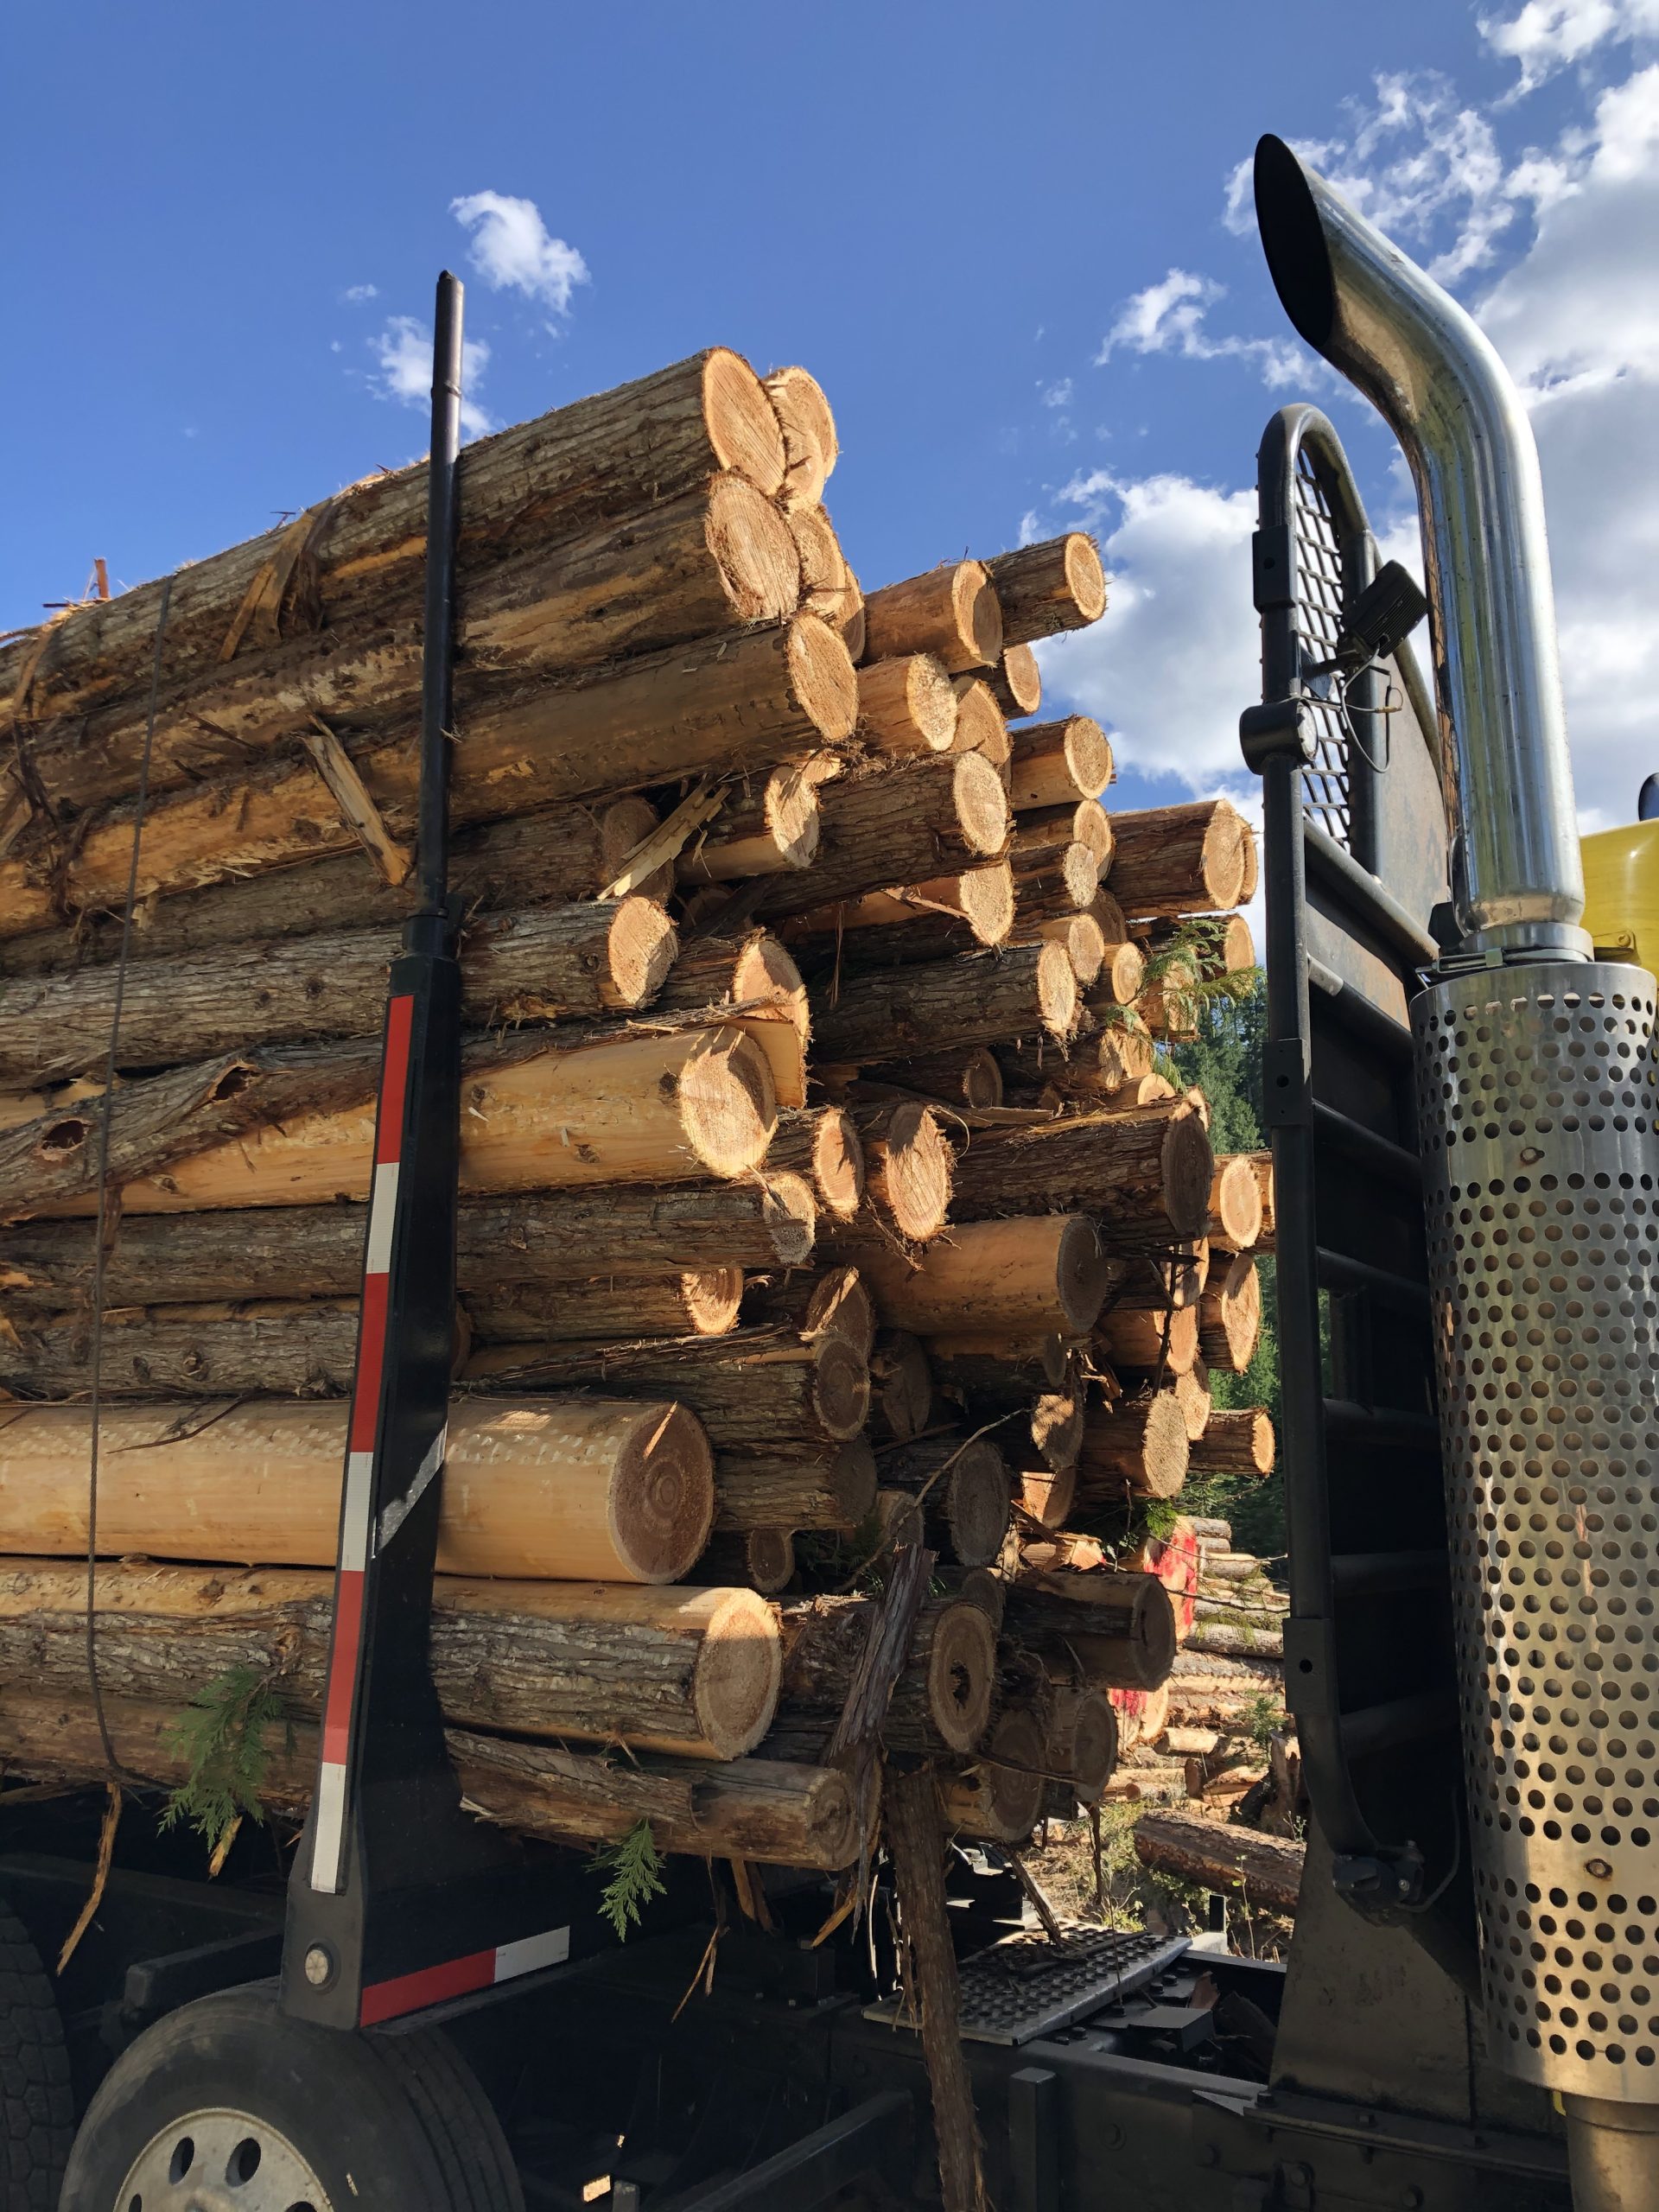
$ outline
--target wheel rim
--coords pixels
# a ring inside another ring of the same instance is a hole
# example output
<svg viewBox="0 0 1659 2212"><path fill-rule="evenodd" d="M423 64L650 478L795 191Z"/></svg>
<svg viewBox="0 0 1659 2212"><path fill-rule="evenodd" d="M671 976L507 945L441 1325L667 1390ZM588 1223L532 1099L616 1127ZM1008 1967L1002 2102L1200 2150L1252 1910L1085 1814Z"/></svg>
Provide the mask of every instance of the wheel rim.
<svg viewBox="0 0 1659 2212"><path fill-rule="evenodd" d="M280 2131L251 2113L214 2107L184 2115L153 2137L130 2168L111 2212L334 2212L330 2199L310 2164Z"/></svg>

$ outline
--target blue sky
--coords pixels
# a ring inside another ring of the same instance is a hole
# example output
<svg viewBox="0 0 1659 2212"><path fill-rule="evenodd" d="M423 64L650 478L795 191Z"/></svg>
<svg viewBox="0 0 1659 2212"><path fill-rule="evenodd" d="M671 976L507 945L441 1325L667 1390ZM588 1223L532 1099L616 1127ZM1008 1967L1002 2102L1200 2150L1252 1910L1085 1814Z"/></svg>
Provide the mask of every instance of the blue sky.
<svg viewBox="0 0 1659 2212"><path fill-rule="evenodd" d="M1262 128L1299 139L1495 323L1534 397L1552 504L1581 800L1597 819L1628 815L1659 668L1648 577L1659 574L1651 472L1659 462L1659 308L1649 300L1659 237L1659 0L1395 0L1386 11L1325 0L1053 6L1025 13L985 4L588 8L401 4L113 8L24 8L10 17L5 264L10 287L0 629L81 591L96 554L127 584L213 550L425 442L422 416L388 389L445 260L468 275L468 334L489 349L472 397L496 422L519 419L715 342L815 371L836 407L844 454L826 499L866 584L1081 521L1101 531L1115 578L1114 608L1091 638L1051 658L1051 697L1088 707L1120 733L1121 804L1148 803L1236 779L1232 732L1254 678L1247 561L1253 449L1273 407L1309 395L1332 409L1380 521L1405 514L1386 435L1293 346L1228 181Z"/></svg>

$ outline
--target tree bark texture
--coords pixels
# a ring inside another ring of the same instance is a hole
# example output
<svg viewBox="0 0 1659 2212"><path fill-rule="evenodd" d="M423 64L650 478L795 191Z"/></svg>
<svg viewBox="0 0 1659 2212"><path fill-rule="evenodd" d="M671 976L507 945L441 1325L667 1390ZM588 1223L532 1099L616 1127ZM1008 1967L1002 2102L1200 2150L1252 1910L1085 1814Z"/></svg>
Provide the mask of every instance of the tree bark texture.
<svg viewBox="0 0 1659 2212"><path fill-rule="evenodd" d="M976 753L948 753L898 760L882 768L826 785L819 792L820 849L812 868L769 880L755 911L767 920L801 914L893 886L918 884L1000 856L1007 832L1008 811L1001 779L990 763Z"/></svg>
<svg viewBox="0 0 1659 2212"><path fill-rule="evenodd" d="M835 996L822 988L813 995L815 1037L818 1052L826 1062L863 1065L902 1060L912 1051L996 1044L1039 1033L1064 1039L1076 1025L1077 1001L1077 982L1064 946L1043 942L883 972L871 971L843 977Z"/></svg>
<svg viewBox="0 0 1659 2212"><path fill-rule="evenodd" d="M934 654L953 675L995 664L1004 646L1003 623L996 594L985 569L976 561L963 561L943 565L923 575L865 594L866 655L870 661L919 652Z"/></svg>
<svg viewBox="0 0 1659 2212"><path fill-rule="evenodd" d="M1244 879L1247 823L1227 800L1217 799L1114 815L1115 849L1109 887L1128 918L1178 919L1184 915L1228 908L1237 905Z"/></svg>
<svg viewBox="0 0 1659 2212"><path fill-rule="evenodd" d="M1105 610L1108 591L1096 543L1086 533L1075 532L1001 555L986 564L1002 607L1004 643L1026 643L1094 623Z"/></svg>
<svg viewBox="0 0 1659 2212"><path fill-rule="evenodd" d="M830 1241L836 1255L861 1268L883 1322L925 1338L1007 1332L1023 1337L1085 1335L1099 1313L1108 1280L1094 1226L1086 1217L1056 1215L952 1227L912 1261L884 1241L839 1235Z"/></svg>
<svg viewBox="0 0 1659 2212"><path fill-rule="evenodd" d="M1190 1452L1184 1415L1172 1394L1162 1390L1144 1398L1123 1402L1113 1408L1095 1408L1086 1426L1079 1464L1078 1506L1108 1505L1124 1497L1167 1498L1178 1495L1186 1478Z"/></svg>
<svg viewBox="0 0 1659 2212"><path fill-rule="evenodd" d="M1196 1887L1241 1899L1247 1906L1294 1916L1297 1907L1306 1854L1306 1843L1194 1815L1162 1811L1144 1815L1136 1824L1134 1834L1137 1857L1152 1872L1170 1874Z"/></svg>
<svg viewBox="0 0 1659 2212"><path fill-rule="evenodd" d="M1015 813L1075 806L1083 800L1102 800L1114 776L1113 750L1096 721L1088 716L1072 716L1021 728L1012 733L1009 797Z"/></svg>
<svg viewBox="0 0 1659 2212"><path fill-rule="evenodd" d="M982 1132L958 1161L951 1208L963 1222L1044 1209L1084 1211L1096 1216L1103 1244L1116 1255L1155 1254L1176 1241L1202 1233L1206 1221L1213 1161L1208 1135L1198 1114L1185 1100L1174 1099L1128 1114L1083 1113L1029 1128Z"/></svg>

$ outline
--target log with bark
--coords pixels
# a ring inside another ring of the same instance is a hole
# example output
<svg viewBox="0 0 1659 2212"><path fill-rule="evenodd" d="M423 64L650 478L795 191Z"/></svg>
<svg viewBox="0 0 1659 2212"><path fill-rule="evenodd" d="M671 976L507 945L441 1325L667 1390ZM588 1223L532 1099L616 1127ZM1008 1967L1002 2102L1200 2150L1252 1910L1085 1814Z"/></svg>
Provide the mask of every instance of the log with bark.
<svg viewBox="0 0 1659 2212"><path fill-rule="evenodd" d="M1206 1222L1213 1162L1209 1139L1199 1116L1184 1099L1172 1099L1120 1115L1097 1111L1080 1114L1029 1128L981 1132L957 1163L952 1213L963 1222L1046 1208L1087 1212L1097 1217L1103 1243L1115 1255L1156 1254L1175 1241L1201 1233Z"/></svg>
<svg viewBox="0 0 1659 2212"><path fill-rule="evenodd" d="M1194 1473L1240 1473L1264 1477L1273 1471L1275 1459L1275 1439L1272 1416L1266 1408L1213 1408L1201 1433L1192 1446L1188 1470Z"/></svg>
<svg viewBox="0 0 1659 2212"><path fill-rule="evenodd" d="M1004 646L1003 620L997 594L984 567L969 560L950 563L865 595L866 656L871 661L920 652L935 655L952 674L995 665Z"/></svg>
<svg viewBox="0 0 1659 2212"><path fill-rule="evenodd" d="M658 1588L577 1581L480 1580L440 1575L433 1584L432 1675L446 1719L454 1725L534 1736L562 1737L711 1759L737 1758L754 1748L772 1723L781 1677L781 1642L772 1610L751 1592L735 1588ZM322 1703L334 1605L333 1575L319 1570L177 1567L149 1560L100 1566L94 1592L100 1687L120 1696L181 1706L232 1668L262 1675L294 1713L315 1718ZM86 1681L86 1577L84 1567L47 1559L0 1561L0 1678L50 1693L76 1692Z"/></svg>
<svg viewBox="0 0 1659 2212"><path fill-rule="evenodd" d="M296 1300L263 1299L228 1303L107 1308L103 1317L99 1370L101 1389L114 1395L164 1397L194 1393L326 1398L345 1396L351 1389L357 1354L359 1311L355 1299ZM84 1310L13 1323L0 1332L0 1380L8 1393L26 1398L63 1399L89 1393L92 1380L92 1318ZM458 1324L456 1342L464 1357L466 1329Z"/></svg>
<svg viewBox="0 0 1659 2212"><path fill-rule="evenodd" d="M766 1177L674 1185L633 1185L537 1193L517 1198L463 1199L456 1212L461 1293L613 1273L650 1276L702 1268L738 1269L800 1265L811 1257L817 1217L811 1190L800 1176L770 1170ZM242 1297L251 1283L275 1299L351 1297L360 1287L367 1210L356 1205L182 1215L123 1215L114 1225L105 1264L105 1298L110 1308L144 1303L197 1304ZM86 1303L92 1288L94 1230L89 1222L24 1222L0 1230L0 1302L9 1313L31 1315Z"/></svg>
<svg viewBox="0 0 1659 2212"><path fill-rule="evenodd" d="M716 1532L732 1534L766 1530L792 1534L818 1530L846 1534L858 1528L874 1509L877 1489L877 1464L867 1441L861 1437L840 1445L826 1444L814 1447L785 1445L748 1452L722 1452L715 1459Z"/></svg>
<svg viewBox="0 0 1659 2212"><path fill-rule="evenodd" d="M1170 1875L1192 1886L1239 1898L1249 1907L1294 1916L1297 1909L1306 1850L1306 1843L1195 1815L1170 1811L1148 1814L1136 1822L1134 1834L1136 1855L1151 1872Z"/></svg>
<svg viewBox="0 0 1659 2212"><path fill-rule="evenodd" d="M1009 797L1015 813L1075 806L1083 800L1101 800L1114 777L1112 748L1097 722L1089 716L1072 716L1027 726L1013 732Z"/></svg>
<svg viewBox="0 0 1659 2212"><path fill-rule="evenodd" d="M1161 1312L1109 1305L1096 1325L1093 1340L1096 1357L1102 1357L1115 1369L1132 1374L1154 1374L1170 1378L1190 1370L1198 1356L1198 1316L1193 1306L1167 1309Z"/></svg>
<svg viewBox="0 0 1659 2212"><path fill-rule="evenodd" d="M1008 1465L992 1436L967 1437L944 1432L884 1452L880 1465L883 1484L909 1492L922 1503L926 1540L946 1562L965 1568L988 1567L999 1557L1008 1527L1013 1487Z"/></svg>
<svg viewBox="0 0 1659 2212"><path fill-rule="evenodd" d="M0 656L0 695L10 718L29 726L33 771L50 804L80 807L135 789L162 590L168 592L158 690L170 712L158 718L150 770L157 791L240 754L238 744L181 715L175 700L287 649L353 636L365 621L384 627L419 617L425 549L425 468L420 464L359 483L262 536L108 601L77 609ZM473 444L461 460L457 572L463 614L480 582L527 553L532 566L562 547L572 586L580 574L575 544L613 537L612 572L634 579L632 607L601 589L593 613L601 622L660 624L676 599L701 588L724 595L723 566L742 562L717 524L690 528L666 564L654 544L683 505L709 509L711 486L727 473L769 499L785 483L785 452L775 415L751 369L736 355L719 347ZM583 582L593 589L592 554Z"/></svg>
<svg viewBox="0 0 1659 2212"><path fill-rule="evenodd" d="M885 1105L855 1108L854 1113L866 1158L868 1198L879 1217L886 1218L900 1237L915 1243L925 1243L943 1231L948 1215L955 1154L932 1108L918 1101L905 1101L893 1107Z"/></svg>
<svg viewBox="0 0 1659 2212"><path fill-rule="evenodd" d="M817 1050L826 1062L861 1065L903 1060L913 1049L993 1044L1042 1033L1061 1039L1070 1034L1077 1020L1077 988L1065 947L1045 941L990 954L975 954L882 972L862 971L842 979L838 994L821 987L812 994Z"/></svg>
<svg viewBox="0 0 1659 2212"><path fill-rule="evenodd" d="M871 1084L884 1084L938 1100L958 1110L996 1109L1003 1104L1003 1085L1001 1067L988 1047L970 1046L933 1053L916 1054L887 1066L876 1065L866 1071ZM851 1095L861 1096L856 1087Z"/></svg>
<svg viewBox="0 0 1659 2212"><path fill-rule="evenodd" d="M1093 624L1105 612L1106 582L1096 541L1086 533L1074 532L998 556L986 564L1002 609L1004 643L1024 643Z"/></svg>
<svg viewBox="0 0 1659 2212"><path fill-rule="evenodd" d="M699 1585L745 1586L769 1598L786 1590L797 1573L798 1563L792 1533L784 1530L758 1528L741 1534L715 1535L692 1572Z"/></svg>
<svg viewBox="0 0 1659 2212"><path fill-rule="evenodd" d="M799 762L783 762L766 774L755 776L687 846L676 863L678 880L686 885L721 883L810 868L821 842L818 787L839 772L841 763L834 754L819 754Z"/></svg>
<svg viewBox="0 0 1659 2212"><path fill-rule="evenodd" d="M1002 1844L1019 1844L1029 1836L1039 1816L1049 1773L1043 1723L1030 1712L1015 1707L998 1714L978 1755L963 1770L941 1774L938 1783L941 1808L946 1830Z"/></svg>
<svg viewBox="0 0 1659 2212"><path fill-rule="evenodd" d="M1243 882L1248 824L1227 799L1216 799L1114 815L1115 845L1109 886L1126 917L1179 919L1185 914L1233 907L1238 903Z"/></svg>
<svg viewBox="0 0 1659 2212"><path fill-rule="evenodd" d="M833 1266L810 1270L790 1270L780 1276L763 1277L753 1285L747 1300L747 1319L775 1326L785 1325L805 1338L816 1339L828 1334L840 1335L852 1346L860 1360L870 1360L877 1332L874 1302L855 1267Z"/></svg>
<svg viewBox="0 0 1659 2212"><path fill-rule="evenodd" d="M1109 1408L1092 1408L1080 1453L1077 1492L1079 1511L1109 1508L1127 1497L1168 1498L1179 1494L1191 1461L1185 1416L1171 1392L1162 1391Z"/></svg>
<svg viewBox="0 0 1659 2212"><path fill-rule="evenodd" d="M1199 1308L1200 1347L1209 1368L1242 1375L1248 1368L1259 1340L1261 1326L1261 1287L1255 1260L1244 1252L1233 1258L1224 1269L1212 1273L1205 1288Z"/></svg>
<svg viewBox="0 0 1659 2212"><path fill-rule="evenodd" d="M921 1752L969 1751L978 1743L990 1718L996 1670L996 1632L984 1611L969 1601L934 1599L923 1605L907 1658L895 1684L881 1735L889 1747ZM875 1615L875 1602L867 1598L824 1596L785 1600L779 1609L784 1656L779 1710L782 1725L831 1725L843 1709Z"/></svg>
<svg viewBox="0 0 1659 2212"><path fill-rule="evenodd" d="M1007 1079L1020 1096L1096 1107L1123 1103L1126 1086L1152 1082L1154 1040L1130 1011L1117 1018L1084 1017L1102 1023L1070 1041L1065 1053L1056 1052L1050 1042L1003 1046L998 1055ZM1166 1096L1173 1088L1165 1084L1163 1090L1149 1096Z"/></svg>
<svg viewBox="0 0 1659 2212"><path fill-rule="evenodd" d="M988 686L1001 711L1011 720L1035 715L1040 708L1042 695L1040 668L1030 645L1022 643L1006 646L1000 663L984 671L982 679Z"/></svg>
<svg viewBox="0 0 1659 2212"><path fill-rule="evenodd" d="M949 671L934 654L918 652L866 664L858 672L858 733L880 752L897 755L946 753L955 748L958 706Z"/></svg>
<svg viewBox="0 0 1659 2212"><path fill-rule="evenodd" d="M721 1336L735 1326L744 1285L741 1269L716 1268L676 1271L661 1274L616 1274L537 1283L523 1281L477 1294L467 1310L478 1338L486 1341L531 1343Z"/></svg>
<svg viewBox="0 0 1659 2212"><path fill-rule="evenodd" d="M859 1268L885 1323L926 1338L1007 1332L1027 1338L1052 1332L1069 1338L1086 1335L1098 1314L1109 1281L1095 1225L1085 1215L1051 1215L953 1227L912 1260L884 1240L840 1232L830 1242L835 1255Z"/></svg>
<svg viewBox="0 0 1659 2212"><path fill-rule="evenodd" d="M557 1047L534 1039L479 1040L463 1051L461 1179L467 1195L749 1173L761 1163L775 1119L775 1085L762 1047L736 1027L689 1027L681 1031L623 1036ZM367 1197L372 1153L378 1044L270 1047L132 1083L114 1095L110 1167L126 1212L188 1211L223 1207L304 1205ZM99 1114L86 1104L24 1124L0 1136L0 1211L48 1215L94 1212Z"/></svg>
<svg viewBox="0 0 1659 2212"><path fill-rule="evenodd" d="M1090 1683L1104 1688L1152 1690L1168 1680L1177 1646L1173 1605L1165 1586L1154 1576L1122 1572L1056 1570L1022 1573L1010 1588L1007 1619L1009 1634L1039 1651L1061 1652L1073 1659Z"/></svg>
<svg viewBox="0 0 1659 2212"><path fill-rule="evenodd" d="M137 1069L192 1061L253 1046L378 1035L384 1021L390 968L402 941L395 926L245 945L16 980L0 985L0 1083L32 1086L105 1068L115 1030L118 1066ZM463 1019L475 1027L583 1017L646 1006L660 991L678 949L673 924L655 900L633 897L473 918L460 945Z"/></svg>
<svg viewBox="0 0 1659 2212"><path fill-rule="evenodd" d="M999 862L892 893L874 893L845 905L813 911L801 919L812 926L810 937L797 938L786 921L781 930L808 964L814 980L835 992L841 975L944 959L1007 943L1014 927L1016 908L1014 878L1006 862Z"/></svg>
<svg viewBox="0 0 1659 2212"><path fill-rule="evenodd" d="M1098 894L1101 861L1093 844L1077 840L1057 848L1046 835L1039 850L1008 862L1013 874L1017 915L1022 923L1059 918L1089 908Z"/></svg>
<svg viewBox="0 0 1659 2212"><path fill-rule="evenodd" d="M954 753L905 760L827 785L819 792L821 849L813 868L769 880L757 902L757 912L768 918L800 914L894 885L920 884L999 856L1007 835L1008 810L1001 779L992 764L979 754Z"/></svg>
<svg viewBox="0 0 1659 2212"><path fill-rule="evenodd" d="M834 1770L751 1758L726 1764L583 1751L450 1728L445 1739L463 1795L482 1816L505 1827L566 1845L619 1842L645 1820L659 1851L836 1871L857 1859L864 1838L846 1776ZM0 1691L0 1753L10 1774L47 1781L79 1779L99 1787L108 1777L108 1760L89 1690L53 1697L9 1688ZM111 1696L104 1701L104 1719L122 1767L170 1789L188 1781L191 1761L177 1741L178 1708ZM302 1818L318 1772L319 1732L309 1725L276 1723L268 1729L260 1799L272 1811Z"/></svg>
<svg viewBox="0 0 1659 2212"><path fill-rule="evenodd" d="M396 925L415 910L420 893L414 875L390 886L367 855L355 849L328 858L144 904L136 912L131 957L146 961L192 953L221 954L232 945ZM657 809L632 795L594 805L568 804L460 831L451 844L450 883L466 912L480 908L509 912L592 898L613 880L632 853L657 826ZM110 962L120 952L120 918L86 914L67 925L0 942L0 974L42 974ZM660 898L673 889L673 868L665 865L634 887L644 897Z"/></svg>
<svg viewBox="0 0 1659 2212"><path fill-rule="evenodd" d="M696 1413L718 1450L779 1455L789 1447L817 1451L860 1435L868 1414L869 1379L866 1357L848 1338L830 1331L805 1340L791 1327L741 1328L728 1335L627 1343L499 1344L473 1353L464 1379L492 1388L567 1389L591 1387L676 1398Z"/></svg>
<svg viewBox="0 0 1659 2212"><path fill-rule="evenodd" d="M715 1505L713 1459L703 1428L683 1407L665 1401L624 1403L596 1398L507 1400L474 1397L451 1407L438 1560L442 1572L659 1583L682 1580L707 1541ZM319 1567L336 1554L347 1408L343 1404L217 1400L106 1408L102 1414L98 1542L105 1553ZM85 1554L91 1412L79 1405L17 1409L0 1428L0 1552Z"/></svg>
<svg viewBox="0 0 1659 2212"><path fill-rule="evenodd" d="M851 1116L838 1107L792 1109L780 1114L766 1157L767 1168L792 1170L809 1181L826 1213L838 1221L851 1221L864 1200L866 1165L862 1144Z"/></svg>
<svg viewBox="0 0 1659 2212"><path fill-rule="evenodd" d="M844 644L824 622L803 615L632 660L552 691L539 679L493 700L486 712L461 716L451 760L453 819L459 824L494 820L554 803L670 780L717 766L728 773L767 767L849 737L856 718L856 679ZM359 835L309 756L284 757L152 800L145 813L136 893L145 899L352 849ZM125 899L131 867L135 818L125 803L95 821L67 851L48 846L0 861L0 937L52 926L78 909L111 907ZM350 754L351 765L390 835L407 841L413 830L419 764L411 740L404 735L365 742Z"/></svg>
<svg viewBox="0 0 1659 2212"><path fill-rule="evenodd" d="M930 1424L935 1402L931 1371L924 1344L907 1332L885 1328L877 1333L871 1360L873 1433L886 1441L906 1442L918 1436Z"/></svg>

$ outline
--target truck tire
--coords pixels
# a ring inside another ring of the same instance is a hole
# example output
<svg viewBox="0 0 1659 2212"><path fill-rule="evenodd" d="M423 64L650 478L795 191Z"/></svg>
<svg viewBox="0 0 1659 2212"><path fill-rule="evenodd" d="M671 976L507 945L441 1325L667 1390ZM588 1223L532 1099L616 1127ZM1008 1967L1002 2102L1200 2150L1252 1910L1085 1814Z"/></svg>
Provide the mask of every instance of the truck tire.
<svg viewBox="0 0 1659 2212"><path fill-rule="evenodd" d="M73 2093L63 2028L49 1979L24 1927L11 1913L0 1905L0 2138L5 2159L0 2180L0 2212L54 2212L73 2131Z"/></svg>
<svg viewBox="0 0 1659 2212"><path fill-rule="evenodd" d="M182 2007L141 2036L118 2061L94 2096L69 2156L60 2212L183 2212L192 2202L232 2203L239 2212L523 2212L523 2190L496 2116L464 2060L435 2030L383 2037L330 2030L289 2019L277 2010L274 1984L224 1992Z"/></svg>

